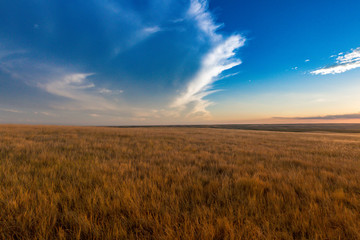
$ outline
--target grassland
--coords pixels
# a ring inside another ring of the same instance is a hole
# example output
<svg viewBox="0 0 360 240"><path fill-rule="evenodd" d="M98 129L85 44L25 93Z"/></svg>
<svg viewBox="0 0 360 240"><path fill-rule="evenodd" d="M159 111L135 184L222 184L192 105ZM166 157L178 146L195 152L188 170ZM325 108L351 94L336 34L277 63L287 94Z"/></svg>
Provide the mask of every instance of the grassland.
<svg viewBox="0 0 360 240"><path fill-rule="evenodd" d="M295 132L323 132L346 133L360 133L360 123L343 123L317 124L311 123L309 124L226 124L204 125L170 125L164 127L189 128L204 128L227 129L254 130L267 131ZM120 128L125 128L138 127L138 126L123 126ZM158 126L145 126L149 128L154 127L160 127Z"/></svg>
<svg viewBox="0 0 360 240"><path fill-rule="evenodd" d="M338 133L300 133L188 128L114 128L22 126L1 125L0 130L0 239L360 239L360 134Z"/></svg>

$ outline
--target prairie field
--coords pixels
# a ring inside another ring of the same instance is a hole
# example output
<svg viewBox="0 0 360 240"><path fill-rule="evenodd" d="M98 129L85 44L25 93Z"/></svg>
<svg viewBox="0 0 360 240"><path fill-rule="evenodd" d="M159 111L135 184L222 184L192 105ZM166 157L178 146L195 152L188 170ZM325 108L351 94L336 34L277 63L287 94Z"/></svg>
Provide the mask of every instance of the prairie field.
<svg viewBox="0 0 360 240"><path fill-rule="evenodd" d="M0 239L220 239L360 239L360 133L277 132L230 129L160 127L144 128L67 127L41 126L0 125Z"/></svg>

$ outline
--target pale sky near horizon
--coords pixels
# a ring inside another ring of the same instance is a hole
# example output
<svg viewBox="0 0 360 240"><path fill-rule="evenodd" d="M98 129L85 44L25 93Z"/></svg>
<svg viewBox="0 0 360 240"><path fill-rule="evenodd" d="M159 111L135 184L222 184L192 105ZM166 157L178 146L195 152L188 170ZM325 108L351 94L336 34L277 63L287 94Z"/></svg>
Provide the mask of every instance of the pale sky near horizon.
<svg viewBox="0 0 360 240"><path fill-rule="evenodd" d="M310 0L243 1L197 0L52 0L18 0L10 1L0 0L0 123L87 125L197 124L202 123L265 123L360 122L360 1Z"/></svg>

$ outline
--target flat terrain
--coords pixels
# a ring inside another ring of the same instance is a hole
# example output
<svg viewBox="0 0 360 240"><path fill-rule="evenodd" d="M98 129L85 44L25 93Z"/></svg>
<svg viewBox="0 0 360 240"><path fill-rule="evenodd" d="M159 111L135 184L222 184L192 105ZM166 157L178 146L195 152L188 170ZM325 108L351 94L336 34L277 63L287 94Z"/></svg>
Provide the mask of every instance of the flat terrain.
<svg viewBox="0 0 360 240"><path fill-rule="evenodd" d="M172 127L181 128L206 128L227 129L253 130L268 131L294 132L324 132L347 133L360 133L360 124L356 123L354 124L346 123L344 124L334 123L332 124L226 124L204 125L177 125L161 126L166 127L174 128ZM131 128L131 125L126 127L119 127L122 128ZM149 127L160 127L158 126L146 126Z"/></svg>
<svg viewBox="0 0 360 240"><path fill-rule="evenodd" d="M0 125L0 239L360 239L360 133L302 133L203 128L118 128L22 126Z"/></svg>

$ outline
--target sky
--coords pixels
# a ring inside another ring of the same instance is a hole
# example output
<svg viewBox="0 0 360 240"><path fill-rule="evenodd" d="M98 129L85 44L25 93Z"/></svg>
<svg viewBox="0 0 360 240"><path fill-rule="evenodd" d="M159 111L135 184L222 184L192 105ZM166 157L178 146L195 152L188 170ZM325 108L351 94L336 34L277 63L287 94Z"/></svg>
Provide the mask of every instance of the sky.
<svg viewBox="0 0 360 240"><path fill-rule="evenodd" d="M360 122L360 0L273 0L238 1L204 0L14 0L0 0L0 123L83 125L119 125L256 123Z"/></svg>

